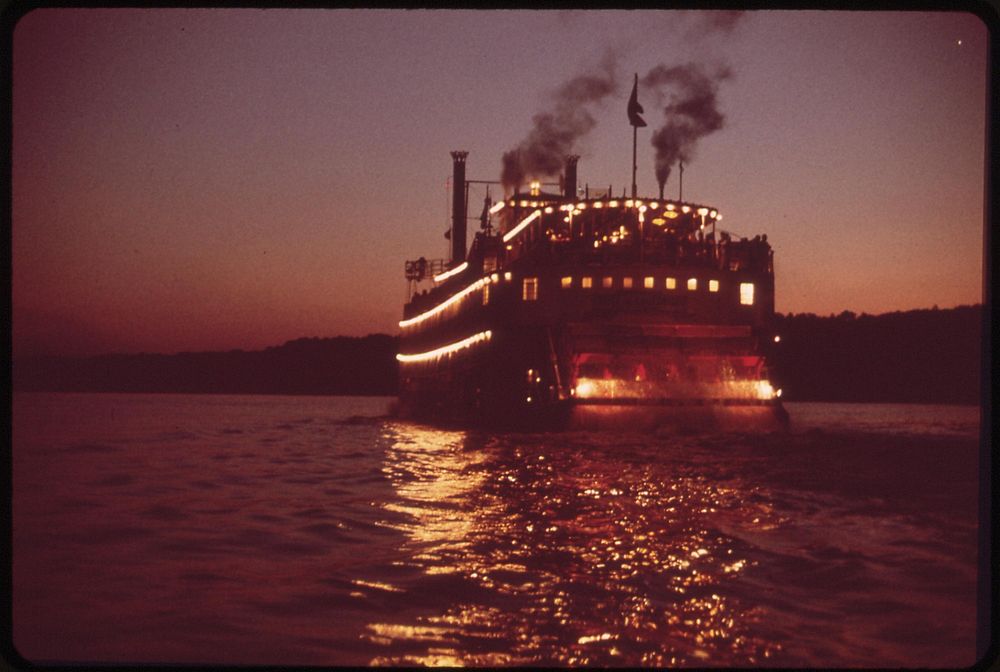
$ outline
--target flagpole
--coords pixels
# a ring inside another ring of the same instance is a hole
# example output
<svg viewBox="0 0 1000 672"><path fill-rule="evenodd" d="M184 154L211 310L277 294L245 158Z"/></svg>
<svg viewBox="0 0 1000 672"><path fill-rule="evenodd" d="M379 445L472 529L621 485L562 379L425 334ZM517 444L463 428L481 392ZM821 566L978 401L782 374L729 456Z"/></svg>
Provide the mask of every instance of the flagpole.
<svg viewBox="0 0 1000 672"><path fill-rule="evenodd" d="M637 143L637 126L633 126L633 158L632 175L631 194L633 199L635 199L637 195L636 175L637 167L636 149Z"/></svg>

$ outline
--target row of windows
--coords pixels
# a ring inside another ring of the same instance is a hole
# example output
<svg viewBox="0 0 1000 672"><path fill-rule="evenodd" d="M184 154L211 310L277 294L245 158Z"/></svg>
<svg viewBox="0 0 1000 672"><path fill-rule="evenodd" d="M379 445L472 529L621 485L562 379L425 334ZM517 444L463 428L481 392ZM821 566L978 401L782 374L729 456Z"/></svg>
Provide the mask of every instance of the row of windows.
<svg viewBox="0 0 1000 672"><path fill-rule="evenodd" d="M537 278L524 278L523 285L522 299L526 301L537 300L538 290L538 283ZM752 305L754 301L754 283L740 283L740 304L745 305ZM590 276L582 276L580 280L580 288L589 289L594 286L594 278ZM601 281L601 287L609 289L615 287L615 278L611 276L602 276ZM570 276L563 276L559 285L565 290L574 287L574 278ZM657 286L654 276L644 276L642 286L647 289L653 289ZM666 289L674 291L677 287L677 279L673 277L666 277L663 282ZM621 287L625 289L634 288L634 277L621 277ZM687 290L695 292L698 288L698 278L689 278L686 282ZM711 278L708 282L708 291L714 293L719 291L719 281Z"/></svg>

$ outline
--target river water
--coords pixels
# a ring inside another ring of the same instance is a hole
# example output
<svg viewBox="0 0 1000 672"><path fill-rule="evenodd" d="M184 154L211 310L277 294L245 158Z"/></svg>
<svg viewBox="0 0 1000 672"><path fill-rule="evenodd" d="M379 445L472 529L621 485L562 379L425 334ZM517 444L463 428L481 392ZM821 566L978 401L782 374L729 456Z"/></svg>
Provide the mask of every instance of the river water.
<svg viewBox="0 0 1000 672"><path fill-rule="evenodd" d="M33 662L336 665L491 665L953 667L975 662L979 408L956 406L788 404L793 425L786 435L677 435L586 433L493 434L440 430L389 418L386 398L17 393L13 410L13 636L17 651Z"/></svg>

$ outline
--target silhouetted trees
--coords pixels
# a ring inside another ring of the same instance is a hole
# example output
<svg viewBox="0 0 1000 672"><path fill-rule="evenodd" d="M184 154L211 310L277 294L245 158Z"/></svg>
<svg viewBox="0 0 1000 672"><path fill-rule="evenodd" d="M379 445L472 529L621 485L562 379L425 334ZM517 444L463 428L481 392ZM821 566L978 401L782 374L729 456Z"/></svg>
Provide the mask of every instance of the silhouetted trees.
<svg viewBox="0 0 1000 672"><path fill-rule="evenodd" d="M912 402L927 403L978 403L980 398L982 331L982 306L976 305L943 310L933 309L889 313L876 316L845 311L836 316L821 317L811 314L778 315L775 327L782 340L771 348L771 369L778 386L784 389L784 399L803 401Z"/></svg>
<svg viewBox="0 0 1000 672"><path fill-rule="evenodd" d="M396 338L381 333L364 337L302 338L260 351L186 352L171 355L153 354L114 354L91 357L37 357L15 361L13 369L14 389L27 391L172 392L181 393L395 395L397 386Z"/></svg>
<svg viewBox="0 0 1000 672"><path fill-rule="evenodd" d="M924 403L979 403L983 309L977 305L860 316L848 311L826 317L809 314L778 315L775 323L781 342L768 345L772 377L787 401L919 402ZM260 351L241 351L162 354L115 354L90 357L37 357L15 360L12 371L15 391L63 391L367 395L396 395L398 381L397 338L382 334L363 337L302 338Z"/></svg>

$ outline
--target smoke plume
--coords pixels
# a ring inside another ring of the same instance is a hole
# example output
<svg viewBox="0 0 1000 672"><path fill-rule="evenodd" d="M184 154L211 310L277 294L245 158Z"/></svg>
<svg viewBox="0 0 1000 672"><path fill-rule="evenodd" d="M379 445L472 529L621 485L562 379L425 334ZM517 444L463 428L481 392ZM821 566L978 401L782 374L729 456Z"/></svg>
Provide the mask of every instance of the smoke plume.
<svg viewBox="0 0 1000 672"><path fill-rule="evenodd" d="M565 155L574 154L576 143L597 124L591 112L597 104L617 91L615 72L616 68L616 56L609 54L602 67L602 73L580 75L563 84L555 93L551 107L533 116L533 127L524 140L503 155L502 162L501 180L505 191L514 189L530 178L539 178L557 175L563 167Z"/></svg>
<svg viewBox="0 0 1000 672"><path fill-rule="evenodd" d="M695 12L697 19L693 28L688 33L695 36L702 31L715 32L723 34L731 34L734 30L746 18L746 12L738 10L702 10Z"/></svg>
<svg viewBox="0 0 1000 672"><path fill-rule="evenodd" d="M717 91L719 82L732 76L728 69L722 67L714 74L710 74L697 64L690 63L682 66L667 67L663 65L656 66L642 78L642 84L653 91L660 101L666 100L668 104L663 108L665 123L652 134L651 142L655 150L655 172L661 193L674 165L679 161L689 162L693 157L697 142L703 137L723 127L725 118L717 107Z"/></svg>

